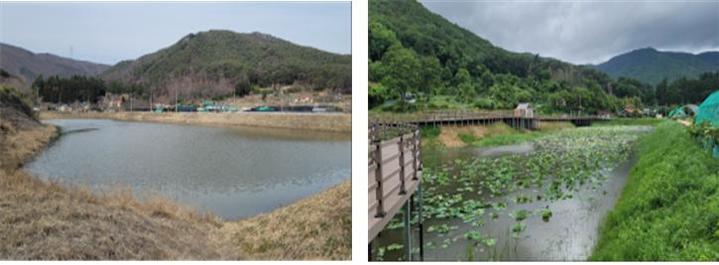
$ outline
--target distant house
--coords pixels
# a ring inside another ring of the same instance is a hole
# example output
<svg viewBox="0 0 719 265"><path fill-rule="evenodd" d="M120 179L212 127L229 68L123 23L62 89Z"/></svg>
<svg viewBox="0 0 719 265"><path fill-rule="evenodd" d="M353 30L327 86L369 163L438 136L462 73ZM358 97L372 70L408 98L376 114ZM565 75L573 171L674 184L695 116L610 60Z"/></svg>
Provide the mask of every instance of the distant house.
<svg viewBox="0 0 719 265"><path fill-rule="evenodd" d="M514 116L516 117L520 117L533 118L533 109L530 103L519 103L517 107L515 108L514 112Z"/></svg>
<svg viewBox="0 0 719 265"><path fill-rule="evenodd" d="M635 109L633 105L631 104L626 104L623 110L624 110L624 113L628 115L631 115L635 113Z"/></svg>
<svg viewBox="0 0 719 265"><path fill-rule="evenodd" d="M72 107L69 106L65 104L64 104L60 106L57 110L61 112L71 112L73 111Z"/></svg>
<svg viewBox="0 0 719 265"><path fill-rule="evenodd" d="M600 118L604 118L606 119L611 118L612 114L610 111L604 110L600 110L602 111L598 111L597 114Z"/></svg>
<svg viewBox="0 0 719 265"><path fill-rule="evenodd" d="M102 100L100 104L101 108L106 111L120 111L125 101L125 97L121 95L117 95L110 93L106 93Z"/></svg>

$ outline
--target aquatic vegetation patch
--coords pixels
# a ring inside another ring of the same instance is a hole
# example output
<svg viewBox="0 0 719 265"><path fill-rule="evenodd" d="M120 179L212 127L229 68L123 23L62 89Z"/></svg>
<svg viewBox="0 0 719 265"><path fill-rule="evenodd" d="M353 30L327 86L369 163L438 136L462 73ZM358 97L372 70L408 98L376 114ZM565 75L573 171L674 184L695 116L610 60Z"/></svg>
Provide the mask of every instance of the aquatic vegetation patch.
<svg viewBox="0 0 719 265"><path fill-rule="evenodd" d="M545 222L549 222L549 221L552 216L552 211L550 209L546 208L541 210L540 211L540 215L542 216L542 220Z"/></svg>
<svg viewBox="0 0 719 265"><path fill-rule="evenodd" d="M530 218L541 217L544 222L550 222L553 214L546 204L556 201L573 198L576 193L585 188L599 188L606 182L608 173L622 162L627 160L634 142L652 128L645 126L618 126L614 127L590 127L562 130L547 134L532 141L536 151L527 155L509 155L497 157L469 157L426 166L423 176L423 215L433 223L425 232L445 236L457 228L456 223L458 219L472 229L460 235L458 239L473 242L472 246L483 247L495 246L497 239L482 233L482 227L488 222L494 222L508 216L515 224L508 229L513 239L519 238L526 229L526 220ZM446 242L447 238L442 242L425 242L428 248L443 247L458 237ZM509 213L505 212L509 204L529 206ZM387 228L401 228L401 218L395 218Z"/></svg>

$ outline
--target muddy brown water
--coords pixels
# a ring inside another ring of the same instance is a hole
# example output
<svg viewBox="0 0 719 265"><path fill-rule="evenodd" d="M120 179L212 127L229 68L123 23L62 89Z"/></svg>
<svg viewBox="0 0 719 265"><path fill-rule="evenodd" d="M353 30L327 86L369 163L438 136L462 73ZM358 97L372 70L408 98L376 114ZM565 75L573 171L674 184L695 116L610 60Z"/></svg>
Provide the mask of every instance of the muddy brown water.
<svg viewBox="0 0 719 265"><path fill-rule="evenodd" d="M484 225L479 229L460 219L448 220L425 220L424 226L425 230L432 225L446 224L454 228L446 234L424 232L425 244L432 242L433 246L424 248L424 261L463 261L472 260L485 261L489 260L512 261L582 261L588 258L598 238L599 228L604 218L613 207L624 186L629 172L636 161L636 155L630 155L629 159L621 163L613 169L604 171L606 178L600 185L586 185L573 194L573 198L554 201L538 200L528 203L514 203L515 199L519 194L532 198L544 195L542 190L534 188L517 190L492 199L491 201L507 202L507 208L496 213L498 217L494 220L490 214L496 210L488 208L482 218ZM521 144L487 148L462 148L443 152L441 161L434 162L451 161L458 158L512 155L527 155L535 150L531 143ZM403 244L404 232L402 228L393 230L384 230L376 240L379 245L388 245L392 243ZM482 235L496 239L496 245L489 247L481 244L475 245L464 238L464 233L477 229ZM517 237L513 236L512 228L517 222L508 214L522 209L530 211L529 217L521 222L527 227ZM402 250L385 252L384 260L404 259ZM417 260L418 234L418 225L413 225L413 237L414 259ZM538 211L546 207L552 211L552 217L546 223ZM468 198L477 199L487 200L487 198ZM447 247L441 247L445 242Z"/></svg>
<svg viewBox="0 0 719 265"><path fill-rule="evenodd" d="M226 219L238 219L269 211L326 189L350 178L351 174L351 155L350 136L345 134L310 132L299 130L265 129L244 127L229 128L150 123L124 122L108 120L63 119L45 121L61 128L62 136L24 168L30 172L44 179L56 181L68 185L88 186L99 193L128 188L142 200L157 196L168 198L203 212L210 212Z"/></svg>

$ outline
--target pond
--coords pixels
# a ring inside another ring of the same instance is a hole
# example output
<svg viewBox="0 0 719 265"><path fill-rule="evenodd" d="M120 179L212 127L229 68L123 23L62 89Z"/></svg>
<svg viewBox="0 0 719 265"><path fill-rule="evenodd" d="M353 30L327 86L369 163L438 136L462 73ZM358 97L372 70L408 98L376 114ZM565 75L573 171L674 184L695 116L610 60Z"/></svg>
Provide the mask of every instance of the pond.
<svg viewBox="0 0 719 265"><path fill-rule="evenodd" d="M34 160L26 165L26 170L44 179L56 181L68 185L88 186L97 193L110 192L129 188L140 200L159 196L173 200L202 212L210 212L226 219L238 219L269 211L326 189L350 178L351 174L351 147L349 135L277 129L207 127L167 124L128 122L105 120L79 120L65 119L46 121L61 128L62 136Z"/></svg>
<svg viewBox="0 0 719 265"><path fill-rule="evenodd" d="M423 150L430 163L423 174L425 220L424 225L424 259L434 261L483 260L542 261L584 260L589 256L598 236L598 229L604 217L612 208L624 185L629 171L636 160L632 146L635 141L652 127L623 127L581 128L561 131L528 143L502 147ZM402 214L398 214L374 243L375 258L386 260L403 259L403 234L401 220ZM413 217L414 240L418 238L417 217ZM419 242L415 241L411 245L418 246Z"/></svg>

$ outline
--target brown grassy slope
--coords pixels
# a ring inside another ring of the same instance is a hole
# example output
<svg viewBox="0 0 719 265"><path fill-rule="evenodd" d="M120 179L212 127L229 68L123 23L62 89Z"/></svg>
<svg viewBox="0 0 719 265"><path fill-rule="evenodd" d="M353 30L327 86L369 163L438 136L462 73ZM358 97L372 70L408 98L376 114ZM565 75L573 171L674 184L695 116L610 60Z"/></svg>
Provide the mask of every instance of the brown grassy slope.
<svg viewBox="0 0 719 265"><path fill-rule="evenodd" d="M23 163L58 135L55 127L42 125L33 117L16 104L19 99L9 90L5 89L0 92L0 171L0 259L205 259L220 258L207 236L217 222L212 222L211 218L204 218L171 203L158 200L147 203L139 203L126 193L106 196L95 196L85 189L61 187L55 184L42 181L20 170Z"/></svg>
<svg viewBox="0 0 719 265"><path fill-rule="evenodd" d="M85 190L64 188L57 185L40 181L20 171L10 172L0 170L0 258L5 259L60 259L65 260L132 259L217 259L219 255L206 236L212 229L211 223L183 211L169 203L161 202L140 204L127 195L118 195L98 197Z"/></svg>
<svg viewBox="0 0 719 265"><path fill-rule="evenodd" d="M228 247L227 251L231 260L240 253L250 259L269 260L284 259L316 260L321 259L346 260L351 259L351 181L348 180L333 188L272 212L237 222L226 223L219 231L218 240Z"/></svg>
<svg viewBox="0 0 719 265"><path fill-rule="evenodd" d="M207 236L213 228L211 219L198 216L171 203L157 200L146 203L139 203L126 193L114 195L100 196L92 195L89 191L78 188L65 188L55 184L42 181L18 169L21 164L22 156L31 154L53 134L22 131L23 136L11 135L7 138L14 149L7 149L8 145L3 145L2 149L13 155L3 157L12 163L4 163L0 173L0 259L208 259L219 258ZM55 131L53 127L39 127L43 130ZM29 135L40 136L34 139Z"/></svg>
<svg viewBox="0 0 719 265"><path fill-rule="evenodd" d="M496 123L491 125L454 126L444 126L441 128L441 132L437 139L445 146L450 148L463 147L469 145L460 138L460 134L470 135L477 139L510 133L514 131L511 127L503 123Z"/></svg>

